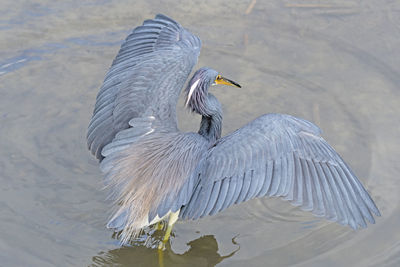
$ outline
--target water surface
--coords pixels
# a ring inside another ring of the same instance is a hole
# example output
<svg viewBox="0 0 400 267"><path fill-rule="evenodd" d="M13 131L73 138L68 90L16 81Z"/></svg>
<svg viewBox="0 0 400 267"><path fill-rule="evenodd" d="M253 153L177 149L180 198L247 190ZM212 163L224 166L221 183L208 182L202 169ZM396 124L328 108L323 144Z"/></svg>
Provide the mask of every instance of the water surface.
<svg viewBox="0 0 400 267"><path fill-rule="evenodd" d="M224 134L229 133L262 114L272 112L286 113L313 121L323 129L325 137L352 167L371 194L382 213L376 224L358 232L312 216L278 199L257 199L231 208L215 216L189 222L178 222L170 245L165 252L165 266L398 266L400 262L400 208L399 204L400 112L400 5L395 1L315 1L307 0L285 1L196 1L190 4L185 1L175 1L167 4L159 1L37 1L33 2L3 0L0 11L0 183L0 258L3 266L157 266L157 251L145 246L119 248L117 238L104 227L110 213L98 165L86 148L86 129L92 113L96 95L106 72L122 41L133 27L158 13L165 13L201 37L203 44L198 66L210 66L241 84L243 88L213 87L212 91L222 102L224 110ZM181 130L197 131L199 118L184 111L182 98L178 105Z"/></svg>

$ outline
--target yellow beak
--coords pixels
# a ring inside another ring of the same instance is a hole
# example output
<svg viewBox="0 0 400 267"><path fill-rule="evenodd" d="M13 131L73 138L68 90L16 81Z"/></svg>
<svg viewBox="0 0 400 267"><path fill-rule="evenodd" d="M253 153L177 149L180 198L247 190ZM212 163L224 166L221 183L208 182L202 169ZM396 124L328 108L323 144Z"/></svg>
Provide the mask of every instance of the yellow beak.
<svg viewBox="0 0 400 267"><path fill-rule="evenodd" d="M221 84L233 86L240 88L242 87L237 83L233 81L223 77L220 75L218 75L215 80L216 85L217 84Z"/></svg>

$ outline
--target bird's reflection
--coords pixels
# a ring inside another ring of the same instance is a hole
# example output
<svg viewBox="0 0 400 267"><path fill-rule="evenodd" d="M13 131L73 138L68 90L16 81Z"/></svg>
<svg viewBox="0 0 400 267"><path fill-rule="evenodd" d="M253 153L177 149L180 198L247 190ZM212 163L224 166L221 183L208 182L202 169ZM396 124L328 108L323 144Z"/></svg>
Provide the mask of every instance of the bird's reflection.
<svg viewBox="0 0 400 267"><path fill-rule="evenodd" d="M214 266L227 258L232 257L239 249L239 245L236 250L225 256L221 256L218 252L218 243L213 235L204 235L188 243L190 248L183 254L178 254L173 251L169 243L166 244L166 248L163 252L163 266ZM159 259L158 249L151 244L155 240L152 236L151 240L148 238L133 243L133 245L129 247L123 247L105 252L101 252L92 258L92 266L160 266ZM232 240L233 244L237 245L233 238ZM142 244L146 241L146 245Z"/></svg>

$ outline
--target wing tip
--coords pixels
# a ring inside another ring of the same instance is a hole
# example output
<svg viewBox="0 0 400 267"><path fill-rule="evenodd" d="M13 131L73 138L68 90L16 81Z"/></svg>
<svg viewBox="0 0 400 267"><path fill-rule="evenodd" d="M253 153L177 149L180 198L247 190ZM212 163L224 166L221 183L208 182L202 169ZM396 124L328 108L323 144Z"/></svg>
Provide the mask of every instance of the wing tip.
<svg viewBox="0 0 400 267"><path fill-rule="evenodd" d="M157 13L159 14L156 14L155 19L157 19L167 21L174 24L178 25L180 24L168 16L161 13Z"/></svg>

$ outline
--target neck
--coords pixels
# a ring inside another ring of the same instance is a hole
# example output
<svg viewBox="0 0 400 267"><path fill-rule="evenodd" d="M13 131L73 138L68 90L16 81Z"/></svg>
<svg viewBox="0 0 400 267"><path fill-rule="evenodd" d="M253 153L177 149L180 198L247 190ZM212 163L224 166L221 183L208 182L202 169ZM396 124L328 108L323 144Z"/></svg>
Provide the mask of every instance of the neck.
<svg viewBox="0 0 400 267"><path fill-rule="evenodd" d="M221 105L214 95L208 92L208 87L206 87L205 90L198 91L194 91L192 95L188 97L187 105L191 111L198 113L202 116L200 127L198 133L208 140L211 144L217 140L221 137L222 121L222 109Z"/></svg>
<svg viewBox="0 0 400 267"><path fill-rule="evenodd" d="M222 108L218 100L210 92L202 102L204 103L204 109L197 113L202 114L202 118L199 131L198 133L207 139L211 144L220 138L221 138L222 122Z"/></svg>
<svg viewBox="0 0 400 267"><path fill-rule="evenodd" d="M219 114L214 114L216 115L206 116L203 115L198 133L207 139L210 143L214 143L216 141L221 137L222 123L222 116Z"/></svg>

